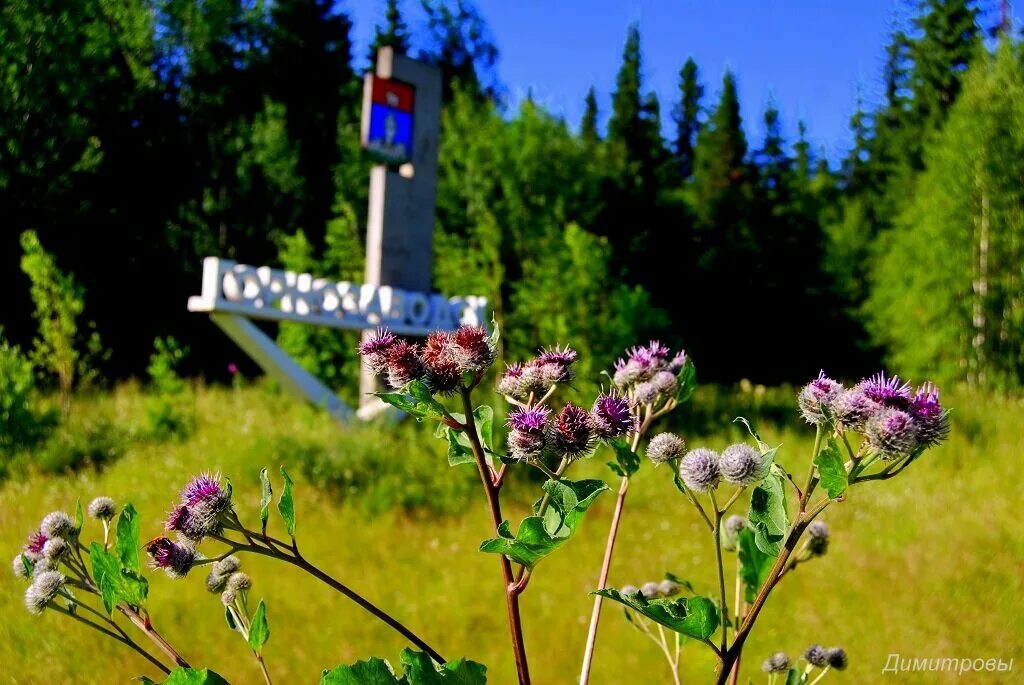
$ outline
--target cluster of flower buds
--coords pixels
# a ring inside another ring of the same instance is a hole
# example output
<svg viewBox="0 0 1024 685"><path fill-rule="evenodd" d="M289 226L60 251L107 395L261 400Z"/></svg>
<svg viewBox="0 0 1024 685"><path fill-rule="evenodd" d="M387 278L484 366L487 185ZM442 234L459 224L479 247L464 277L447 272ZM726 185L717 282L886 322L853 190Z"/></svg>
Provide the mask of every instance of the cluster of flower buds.
<svg viewBox="0 0 1024 685"><path fill-rule="evenodd" d="M573 365L577 358L577 352L566 346L562 348L557 345L549 349L540 350L537 356L526 362L506 365L506 370L497 381L497 389L499 393L519 403L533 404L533 399L542 397L554 386L570 383L576 377Z"/></svg>
<svg viewBox="0 0 1024 685"><path fill-rule="evenodd" d="M241 594L248 591L251 587L251 578L245 573L240 571L241 562L238 558L232 555L219 560L213 564L206 580L207 589L212 593L220 593L221 602L226 607L233 606Z"/></svg>
<svg viewBox="0 0 1024 685"><path fill-rule="evenodd" d="M613 380L616 387L633 398L641 405L658 405L676 396L679 387L680 375L687 363L686 351L680 351L673 356L669 348L658 341L652 341L646 346L637 346L627 350L626 355L615 362Z"/></svg>
<svg viewBox="0 0 1024 685"><path fill-rule="evenodd" d="M871 449L884 459L896 459L904 457L919 449L931 447L945 440L949 433L949 412L941 406L938 391L932 383L924 383L915 390L895 376L889 378L882 372L848 388L822 373L799 392L798 401L801 412L807 422L817 426L830 419L843 428L864 434Z"/></svg>
<svg viewBox="0 0 1024 685"><path fill-rule="evenodd" d="M221 484L219 475L204 473L190 480L182 490L180 499L168 516L164 529L177 533L177 542L162 535L147 543L146 547L152 567L164 570L169 576L176 578L184 577L191 569L197 557L196 547L206 536L220 533L225 525L232 525L233 512L230 494Z"/></svg>
<svg viewBox="0 0 1024 685"><path fill-rule="evenodd" d="M649 601L655 599L669 598L679 594L682 588L679 584L670 579L666 579L661 581L652 581L645 583L639 587L632 585L626 585L621 588L620 593L625 596L640 594L644 599Z"/></svg>
<svg viewBox="0 0 1024 685"><path fill-rule="evenodd" d="M828 667L838 670L844 670L848 663L847 653L844 648L838 647L825 648L818 643L809 647L805 650L804 657L810 665L819 668L824 668Z"/></svg>
<svg viewBox="0 0 1024 685"><path fill-rule="evenodd" d="M590 411L568 402L557 414L544 405L520 408L510 412L506 422L509 429L508 441L509 457L526 462L535 462L548 455L573 460L586 456L592 453L599 441L616 438L635 430L636 423L631 401L625 397L612 394L602 393L595 401Z"/></svg>
<svg viewBox="0 0 1024 685"><path fill-rule="evenodd" d="M39 528L30 535L22 550L16 554L12 562L12 571L16 577L31 581L25 595L25 606L31 614L40 614L53 599L64 592L66 577L59 569L60 563L65 562L78 542L79 531L75 523L69 515L60 511L55 511L46 515L40 523Z"/></svg>
<svg viewBox="0 0 1024 685"><path fill-rule="evenodd" d="M387 377L388 383L394 388L401 388L413 381L423 381L434 393L445 395L453 393L459 388L465 373L478 377L493 363L496 352L492 339L485 328L479 326L463 325L455 331L436 331L430 334L422 345L398 338L386 329L380 329L360 344L358 350L369 367L376 373Z"/></svg>
<svg viewBox="0 0 1024 685"><path fill-rule="evenodd" d="M772 462L749 445L738 443L726 448L721 454L707 448L697 448L688 452L679 463L679 475L686 487L695 492L708 492L715 489L723 479L729 483L744 487L758 483L767 476Z"/></svg>

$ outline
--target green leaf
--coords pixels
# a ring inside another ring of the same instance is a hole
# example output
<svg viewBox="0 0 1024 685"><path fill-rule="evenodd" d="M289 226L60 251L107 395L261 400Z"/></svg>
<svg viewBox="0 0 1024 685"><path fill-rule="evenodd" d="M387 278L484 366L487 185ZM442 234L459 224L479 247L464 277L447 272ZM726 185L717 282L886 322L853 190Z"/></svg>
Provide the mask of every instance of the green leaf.
<svg viewBox="0 0 1024 685"><path fill-rule="evenodd" d="M740 574L744 589L745 602L753 603L757 593L767 579L774 564L776 558L761 551L756 544L755 535L751 530L744 528L738 536L738 559L740 566Z"/></svg>
<svg viewBox="0 0 1024 685"><path fill-rule="evenodd" d="M102 600L108 614L112 613L117 603L122 601L132 606L142 606L148 594L148 580L123 566L120 558L113 553L103 549L99 542L92 542L89 554L95 581L99 587Z"/></svg>
<svg viewBox="0 0 1024 685"><path fill-rule="evenodd" d="M782 478L776 470L772 469L768 476L752 491L748 519L754 532L756 545L763 552L772 556L777 555L789 526L788 514L786 508L785 493Z"/></svg>
<svg viewBox="0 0 1024 685"><path fill-rule="evenodd" d="M640 464L640 457L631 448L630 444L625 440L621 438L617 438L608 442L614 452L616 460L615 462L609 462L609 467L618 475L624 477L630 477L638 471Z"/></svg>
<svg viewBox="0 0 1024 685"><path fill-rule="evenodd" d="M676 400L678 404L682 404L690 400L696 389L697 385L696 372L695 367L691 359L687 356L683 367L679 372L677 376L678 384L678 388L676 396Z"/></svg>
<svg viewBox="0 0 1024 685"><path fill-rule="evenodd" d="M464 431L445 426L445 435L449 445L448 454L449 465L452 466L475 462L475 456L472 450L469 439Z"/></svg>
<svg viewBox="0 0 1024 685"><path fill-rule="evenodd" d="M492 408L487 405L481 405L475 408L473 412L477 429L478 436L481 443L485 450L490 450L493 445L493 423L494 413Z"/></svg>
<svg viewBox="0 0 1024 685"><path fill-rule="evenodd" d="M719 628L721 619L718 608L712 600L702 596L647 600L639 593L624 595L615 589L606 589L592 593L620 603L653 621L683 635L702 641L710 637Z"/></svg>
<svg viewBox="0 0 1024 685"><path fill-rule="evenodd" d="M162 685L229 685L228 681L218 674L208 669L175 668L162 683ZM144 676L140 678L140 682L150 685L156 685L156 682Z"/></svg>
<svg viewBox="0 0 1024 685"><path fill-rule="evenodd" d="M399 409L408 413L421 421L425 419L441 420L448 415L446 409L433 396L426 384L417 380L409 383L402 391L394 392L379 392L374 394L381 400Z"/></svg>
<svg viewBox="0 0 1024 685"><path fill-rule="evenodd" d="M848 476L839 446L834 437L829 437L827 443L819 452L813 463L817 466L821 484L828 494L830 499L838 499L844 495L848 486Z"/></svg>
<svg viewBox="0 0 1024 685"><path fill-rule="evenodd" d="M557 481L548 480L543 487L550 497L550 506L543 517L537 515L526 517L521 523L517 533L513 536L508 522L503 522L498 530L499 537L484 541L479 550L488 553L504 554L512 561L531 568L543 558L560 547L572 537L582 520L584 514L600 493L608 489L604 481L594 480L571 481L564 478Z"/></svg>
<svg viewBox="0 0 1024 685"><path fill-rule="evenodd" d="M261 490L260 511L260 515L262 531L265 535L269 517L269 511L273 496L272 485L270 481L267 468L263 468L260 473Z"/></svg>
<svg viewBox="0 0 1024 685"><path fill-rule="evenodd" d="M449 426L441 421L435 434L439 437L444 436L449 446L448 454L449 466L455 466L466 463L475 463L476 459L472 449L471 440L466 432ZM493 443L493 408L482 404L473 411L478 437L484 449L488 462L492 461L490 453ZM458 413L450 413L451 418L465 425L465 415Z"/></svg>
<svg viewBox="0 0 1024 685"><path fill-rule="evenodd" d="M802 674L798 670L794 669L790 669L787 674L785 685L799 685L803 679Z"/></svg>
<svg viewBox="0 0 1024 685"><path fill-rule="evenodd" d="M411 685L486 685L486 667L481 664L463 659L455 660L439 666L435 665L428 655L406 648L401 652L400 659L405 671L404 678Z"/></svg>
<svg viewBox="0 0 1024 685"><path fill-rule="evenodd" d="M320 685L402 685L403 681L399 680L386 660L374 657L364 661L358 661L353 664L339 666L323 672L320 681Z"/></svg>
<svg viewBox="0 0 1024 685"><path fill-rule="evenodd" d="M140 525L137 512L131 503L126 503L119 516L116 533L116 541L115 548L122 565L137 575L141 575L140 550L141 546L140 537Z"/></svg>
<svg viewBox="0 0 1024 685"><path fill-rule="evenodd" d="M266 608L262 599L261 599L251 619L248 640L250 646L256 654L261 654L263 645L266 643L270 635L270 631L266 615Z"/></svg>
<svg viewBox="0 0 1024 685"><path fill-rule="evenodd" d="M732 422L737 423L742 423L747 429L750 434L755 440L762 454L766 453L769 449L769 446L765 443L749 421L744 417L740 416L735 418Z"/></svg>
<svg viewBox="0 0 1024 685"><path fill-rule="evenodd" d="M492 348L496 350L498 349L498 344L500 340L500 328L496 318L492 316L491 327L492 325L492 331L490 337L490 343Z"/></svg>
<svg viewBox="0 0 1024 685"><path fill-rule="evenodd" d="M293 489L293 482L283 466L280 466L280 473L284 482L283 489L278 502L278 510L286 525L286 529L289 535L294 537L294 533L296 528L294 504L292 489Z"/></svg>
<svg viewBox="0 0 1024 685"><path fill-rule="evenodd" d="M84 517L83 510L80 499L76 503L76 511L74 523L75 525L75 537L77 538L84 526Z"/></svg>

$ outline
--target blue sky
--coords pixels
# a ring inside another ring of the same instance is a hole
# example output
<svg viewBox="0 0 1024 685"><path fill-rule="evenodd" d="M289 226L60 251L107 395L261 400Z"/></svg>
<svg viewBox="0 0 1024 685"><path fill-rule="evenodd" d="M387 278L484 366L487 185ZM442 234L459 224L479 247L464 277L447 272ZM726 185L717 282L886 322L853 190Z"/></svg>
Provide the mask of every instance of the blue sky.
<svg viewBox="0 0 1024 685"><path fill-rule="evenodd" d="M584 96L590 84L596 86L602 115L606 118L628 23L638 22L641 31L646 89L657 90L666 121L677 96L677 73L688 55L697 60L710 102L714 102L724 69L729 68L737 75L746 130L756 144L761 135L760 116L770 95L781 109L785 135L795 138L797 119L805 119L813 143L824 147L829 158L837 159L851 143L847 128L859 84L868 103L878 97L884 48L896 10L907 3L896 0L551 0L477 0L477 5L488 22L499 49L498 75L513 105L531 91L535 99L576 126L582 113ZM356 56L364 57L374 23L382 19L384 0L342 0L355 23ZM414 31L423 22L418 0L404 0L401 7Z"/></svg>

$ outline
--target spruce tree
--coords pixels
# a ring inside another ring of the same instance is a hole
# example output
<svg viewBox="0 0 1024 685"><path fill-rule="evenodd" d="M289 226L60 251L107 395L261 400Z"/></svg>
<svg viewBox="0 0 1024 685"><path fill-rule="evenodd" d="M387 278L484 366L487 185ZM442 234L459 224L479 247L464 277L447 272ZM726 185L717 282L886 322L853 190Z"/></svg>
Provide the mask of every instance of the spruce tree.
<svg viewBox="0 0 1024 685"><path fill-rule="evenodd" d="M919 0L919 14L913 22L921 37L914 41L911 51L914 64L912 75L913 103L915 114L926 130L941 126L947 112L959 93L964 72L972 58L976 55L982 37L977 22L977 11L971 0Z"/></svg>
<svg viewBox="0 0 1024 685"><path fill-rule="evenodd" d="M608 139L623 144L628 151L632 150L643 137L641 117L641 57L639 28L635 23L628 26L626 43L623 50L622 61L616 79L616 87L612 96L612 113L608 127Z"/></svg>
<svg viewBox="0 0 1024 685"><path fill-rule="evenodd" d="M580 132L581 137L585 144L591 146L600 140L598 128L598 108L595 90L592 85L588 90L585 100L585 107L583 116L581 121Z"/></svg>
<svg viewBox="0 0 1024 685"><path fill-rule="evenodd" d="M693 174L693 164L694 144L700 125L701 100L704 93L704 88L699 81L698 67L692 58L688 58L681 70L679 76L680 99L673 116L676 126L675 155L680 175L683 179L687 179Z"/></svg>
<svg viewBox="0 0 1024 685"><path fill-rule="evenodd" d="M374 30L374 35L370 48L370 59L371 63L375 62L377 53L380 48L387 46L393 48L396 53L401 54L408 53L410 46L408 28L400 10L398 0L386 0L385 19L385 26L375 25Z"/></svg>

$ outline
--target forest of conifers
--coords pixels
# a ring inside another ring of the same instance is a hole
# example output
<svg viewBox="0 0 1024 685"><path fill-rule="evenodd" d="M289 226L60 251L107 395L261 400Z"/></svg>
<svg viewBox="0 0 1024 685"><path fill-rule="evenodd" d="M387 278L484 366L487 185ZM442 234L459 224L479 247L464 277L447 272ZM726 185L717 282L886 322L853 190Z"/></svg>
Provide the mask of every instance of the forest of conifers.
<svg viewBox="0 0 1024 685"><path fill-rule="evenodd" d="M645 87L640 26L624 27L624 48L610 103L588 94L583 121L565 121L528 99L512 108L495 73L499 56L482 15L468 2L423 0L424 25L406 24L400 4L389 0L370 55L353 55L350 16L331 0L16 0L0 6L0 321L5 337L27 347L36 333L27 279L19 268L19 236L29 228L84 288L85 312L110 354L100 362L108 379L142 373L156 336L170 335L191 348L188 371L219 379L242 354L203 317L186 312L186 299L199 291L201 257L212 255L361 281L369 162L358 146L362 72L377 47L385 44L441 66L445 79L435 243L435 287L444 293L488 295L510 356L521 357L540 344L572 342L595 366L580 373L592 378L625 345L654 335L687 348L705 381L803 382L823 359L834 376L860 376L888 362L910 374L996 389L1014 389L1024 380L1024 49L991 2L919 0L906 20L892 26L877 94L853 111L849 150L830 159L807 140L808 121L786 138L776 106L741 113L735 83L743 73L706 73L680 49L678 79L676 96L662 102ZM355 372L354 335L285 324L276 334L286 348L322 377L341 387ZM748 140L744 120L754 118L763 138Z"/></svg>

